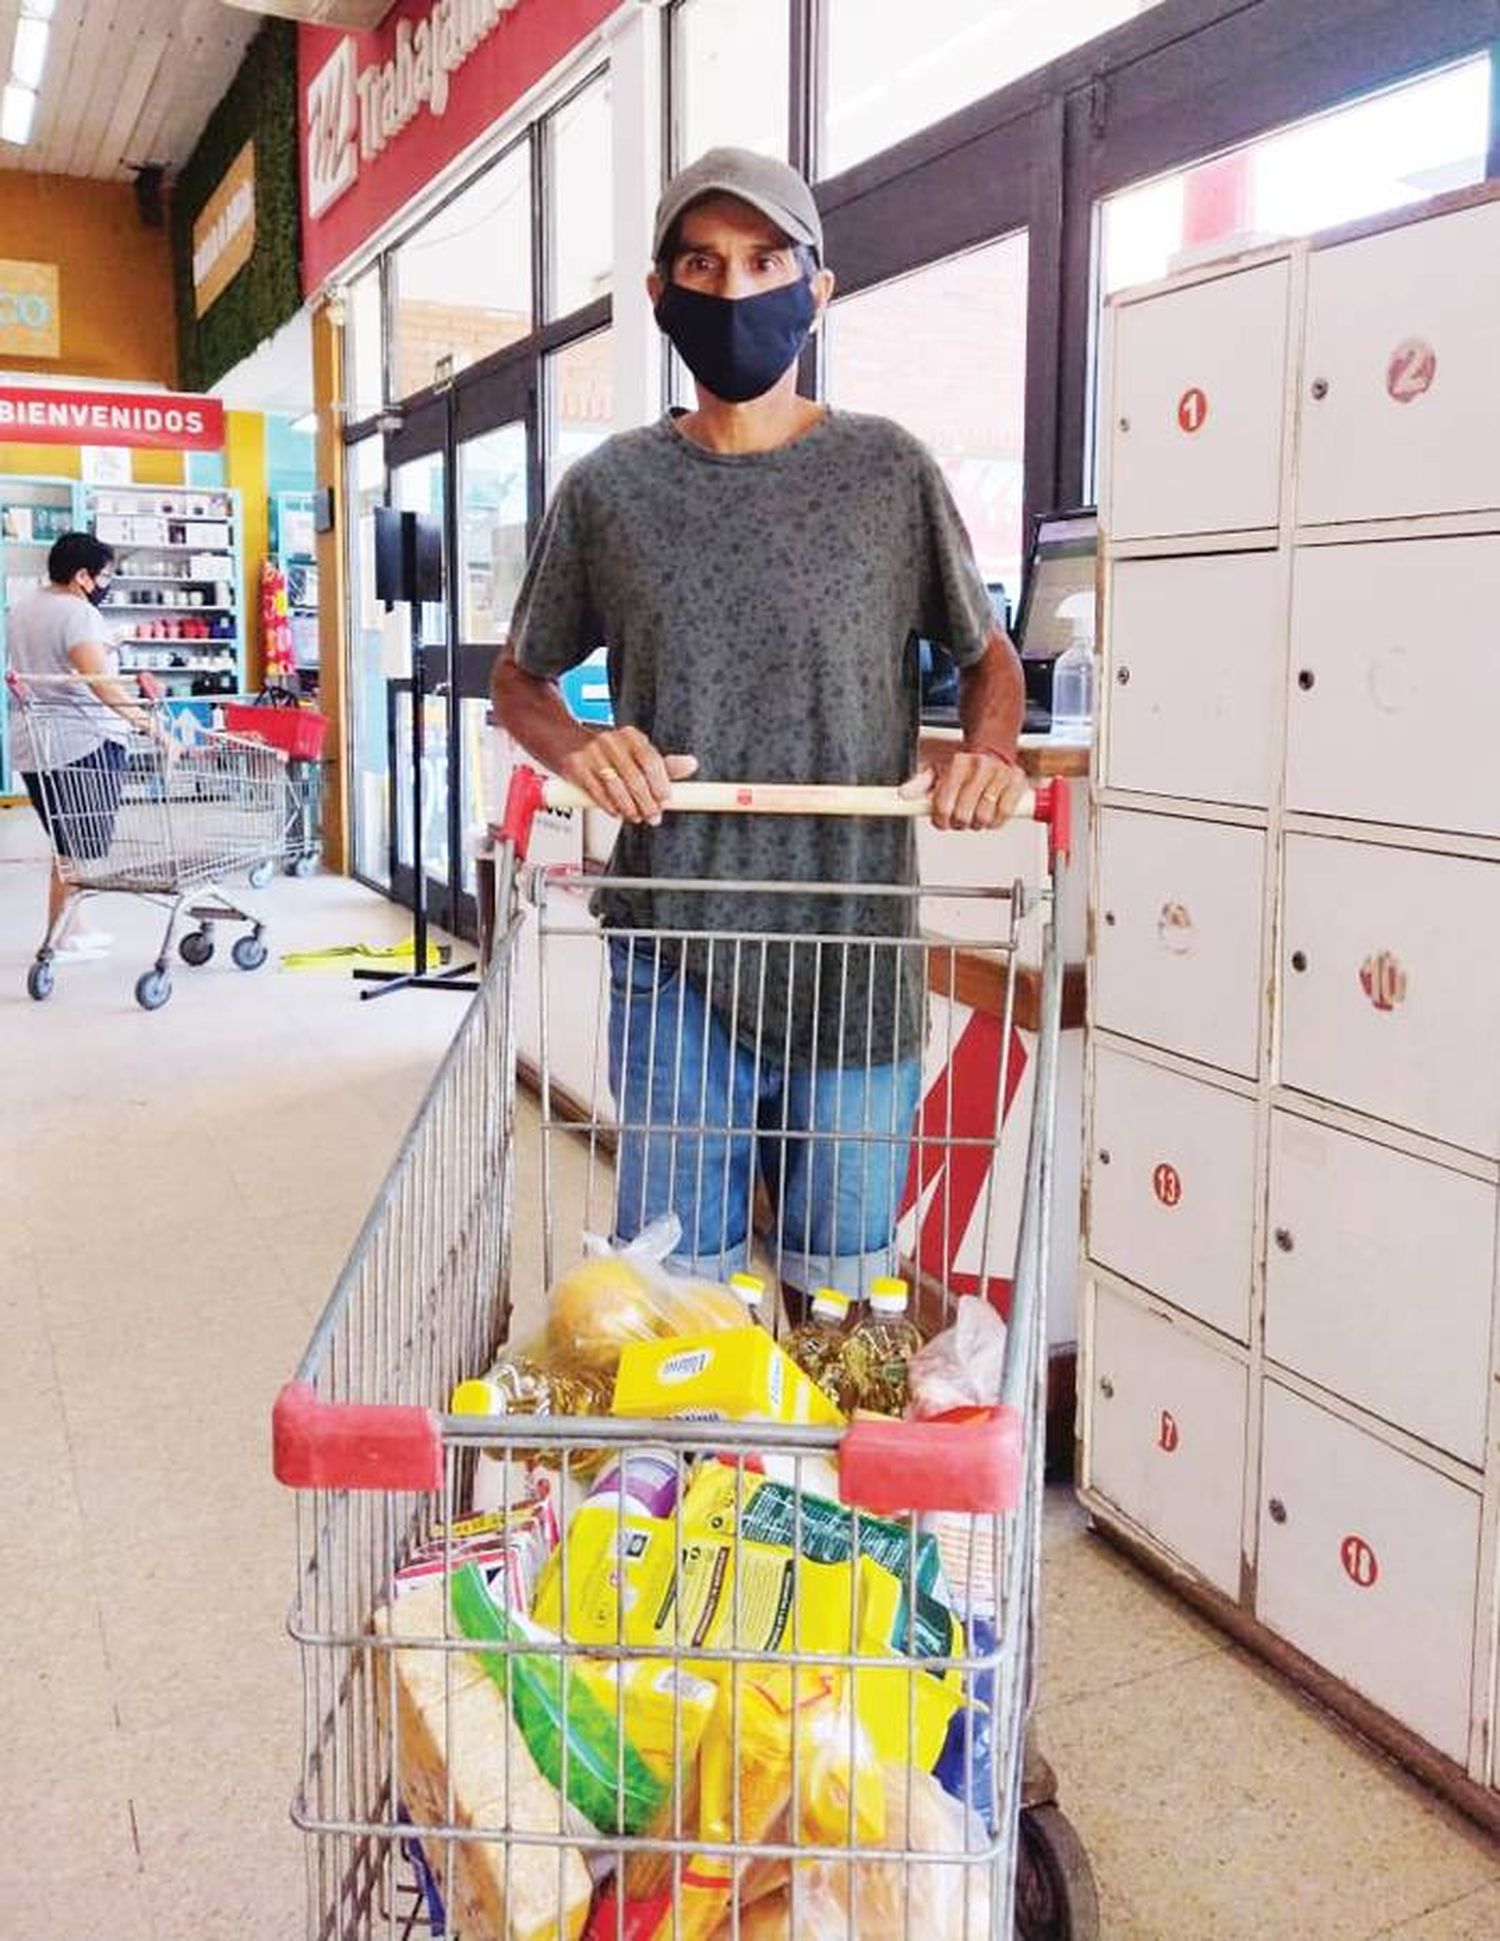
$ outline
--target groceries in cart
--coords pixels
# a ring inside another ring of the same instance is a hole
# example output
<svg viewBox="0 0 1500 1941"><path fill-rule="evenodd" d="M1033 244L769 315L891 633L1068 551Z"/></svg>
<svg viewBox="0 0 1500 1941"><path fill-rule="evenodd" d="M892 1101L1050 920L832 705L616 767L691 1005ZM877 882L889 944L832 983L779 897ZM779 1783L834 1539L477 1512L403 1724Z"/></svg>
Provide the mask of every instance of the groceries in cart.
<svg viewBox="0 0 1500 1941"><path fill-rule="evenodd" d="M974 1614L972 1555L915 1516L873 1516L842 1504L837 1467L819 1452L725 1453L669 1440L610 1445L605 1422L843 1426L844 1409L933 1398L923 1359L944 1368L954 1345L941 1335L924 1348L899 1280L875 1281L869 1318L847 1329L847 1298L825 1289L813 1321L781 1347L754 1317L765 1290L675 1277L664 1264L681 1231L670 1215L624 1249L600 1243L553 1287L543 1330L454 1393L458 1416L575 1420L569 1441L530 1449L520 1423L473 1467L473 1512L416 1544L393 1576L376 1627L394 1646L393 1759L418 1856L424 1827L503 1828L539 1844L455 1840L446 1869L419 1857L428 1905L449 1892L456 1936L635 1938L891 1932L892 1910L916 1905L931 1941L989 1932L989 1877L955 1860L988 1852L997 1787L992 1734L994 1620ZM964 1341L988 1349L1002 1323L961 1320ZM602 1425L598 1446L587 1443L587 1417ZM949 1583L950 1555L970 1582Z"/></svg>

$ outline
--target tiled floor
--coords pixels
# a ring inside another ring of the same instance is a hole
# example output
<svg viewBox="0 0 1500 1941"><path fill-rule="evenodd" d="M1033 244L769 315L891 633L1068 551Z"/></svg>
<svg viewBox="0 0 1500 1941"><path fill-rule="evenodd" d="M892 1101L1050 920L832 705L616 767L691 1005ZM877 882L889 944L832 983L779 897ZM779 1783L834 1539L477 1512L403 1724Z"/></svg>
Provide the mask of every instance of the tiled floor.
<svg viewBox="0 0 1500 1941"><path fill-rule="evenodd" d="M21 993L41 903L41 850L30 814L0 815L0 1476L9 1513L0 1613L5 1641L0 1741L0 1936L65 1933L85 1941L286 1941L303 1934L301 1855L285 1811L299 1754L297 1665L282 1630L293 1570L289 1506L269 1477L267 1418L463 1000L423 992L361 1006L341 974L180 970L170 1006L148 1017L129 989L155 949L151 913L117 901L98 916L119 938L111 959L69 968L46 1006ZM1107 1941L1317 1941L1393 1934L1428 1941L1491 1941L1500 1934L1500 1851L1093 1540L1064 1492L1049 1504L1042 1736L1099 1878ZM346 882L324 878L266 891L275 950L401 937L401 913ZM535 1278L523 1245L517 1286Z"/></svg>

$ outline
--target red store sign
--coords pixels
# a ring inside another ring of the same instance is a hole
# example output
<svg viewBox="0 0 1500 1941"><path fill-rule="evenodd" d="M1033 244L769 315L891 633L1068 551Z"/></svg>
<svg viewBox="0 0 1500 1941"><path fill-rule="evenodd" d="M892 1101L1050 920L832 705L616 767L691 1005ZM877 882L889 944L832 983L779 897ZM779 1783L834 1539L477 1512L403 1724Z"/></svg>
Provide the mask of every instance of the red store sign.
<svg viewBox="0 0 1500 1941"><path fill-rule="evenodd" d="M215 398L188 394L58 389L0 384L0 442L55 445L217 451L224 445L224 406Z"/></svg>
<svg viewBox="0 0 1500 1941"><path fill-rule="evenodd" d="M401 0L376 30L354 35L303 25L298 34L299 138L302 197L304 290L312 292L492 126L618 8L618 0Z"/></svg>

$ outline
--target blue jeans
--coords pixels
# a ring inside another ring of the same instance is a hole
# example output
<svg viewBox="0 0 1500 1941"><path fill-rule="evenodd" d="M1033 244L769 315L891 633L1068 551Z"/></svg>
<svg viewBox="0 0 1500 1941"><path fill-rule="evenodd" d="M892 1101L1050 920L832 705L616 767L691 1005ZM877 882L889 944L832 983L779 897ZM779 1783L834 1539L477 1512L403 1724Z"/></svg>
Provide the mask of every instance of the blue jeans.
<svg viewBox="0 0 1500 1941"><path fill-rule="evenodd" d="M782 1282L805 1293L832 1284L857 1300L875 1276L896 1271L895 1226L920 1091L921 1059L871 1066L798 1064L763 1048L761 1056L734 1036L691 977L660 959L654 939L610 937L610 1081L621 1129L616 1164L615 1238L623 1243L660 1215L675 1211L684 1230L674 1267L719 1280L748 1264L757 1173L778 1215L777 1269Z"/></svg>

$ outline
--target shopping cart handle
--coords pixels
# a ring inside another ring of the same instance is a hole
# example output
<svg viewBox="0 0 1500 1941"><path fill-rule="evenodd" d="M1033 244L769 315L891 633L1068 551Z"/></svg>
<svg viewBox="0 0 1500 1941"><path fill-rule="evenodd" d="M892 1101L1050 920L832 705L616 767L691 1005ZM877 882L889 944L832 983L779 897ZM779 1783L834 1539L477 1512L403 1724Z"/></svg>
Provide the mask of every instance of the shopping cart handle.
<svg viewBox="0 0 1500 1941"><path fill-rule="evenodd" d="M897 787L783 783L679 782L672 785L663 805L667 811L689 813L853 816L916 819L931 814L931 796L904 796ZM568 810L592 807L592 799L583 788L521 765L513 772L499 834L525 855L535 814L542 808ZM1068 857L1071 845L1071 800L1065 783L1052 779L1025 793L1017 805L1014 817L1047 823L1051 858Z"/></svg>
<svg viewBox="0 0 1500 1941"><path fill-rule="evenodd" d="M1002 1406L960 1419L917 1421L856 1417L841 1439L839 1450L840 1500L847 1506L882 1515L930 1511L992 1515L1013 1511L1020 1502L1023 1477L1024 1438L1022 1417L1015 1409Z"/></svg>
<svg viewBox="0 0 1500 1941"><path fill-rule="evenodd" d="M427 1492L442 1489L443 1451L440 1416L420 1406L340 1404L319 1401L310 1383L292 1382L283 1387L273 1408L273 1471L278 1481L290 1488Z"/></svg>

